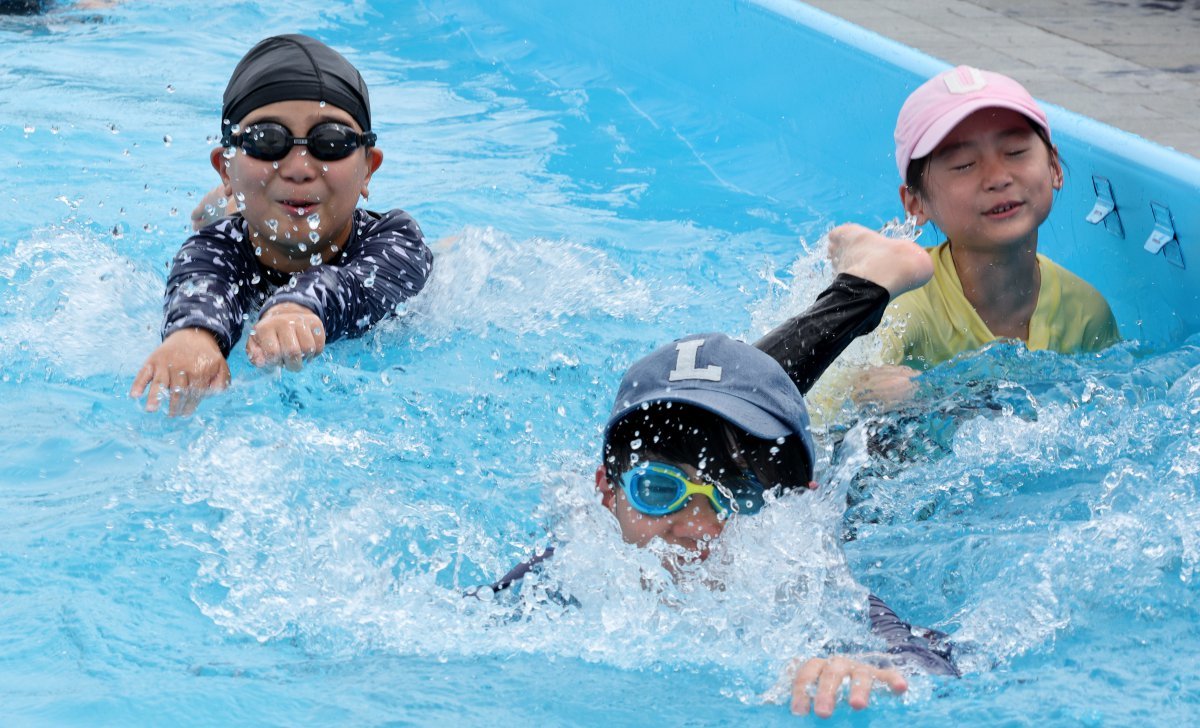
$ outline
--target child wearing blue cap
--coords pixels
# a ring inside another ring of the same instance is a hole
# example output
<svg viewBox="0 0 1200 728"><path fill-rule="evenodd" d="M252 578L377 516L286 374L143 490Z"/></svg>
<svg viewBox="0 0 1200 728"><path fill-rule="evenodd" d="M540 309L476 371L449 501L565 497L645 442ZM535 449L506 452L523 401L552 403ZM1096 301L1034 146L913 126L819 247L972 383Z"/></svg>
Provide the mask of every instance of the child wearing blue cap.
<svg viewBox="0 0 1200 728"><path fill-rule="evenodd" d="M614 515L624 541L643 547L658 539L676 547L673 559L703 560L730 517L753 515L765 505L764 493L812 489L815 450L803 395L850 341L876 328L891 298L926 283L933 271L930 256L912 241L891 239L857 225L844 225L830 232L830 253L838 276L810 308L751 346L717 333L688 336L666 344L634 363L623 376L604 435L603 461L594 475L602 504ZM847 700L854 709L864 708L877 681L900 693L908 686L901 670L842 656L811 658L798 667L792 683L792 711L831 716L844 680L851 683ZM874 631L884 639L896 661L939 674L958 675L940 635L904 624L878 597L870 597L868 615ZM494 591L510 587L554 552L550 550L515 568L491 586ZM663 565L674 573L681 563L669 562Z"/></svg>
<svg viewBox="0 0 1200 728"><path fill-rule="evenodd" d="M169 415L189 415L204 395L226 388L230 375L226 360L254 309L260 312L246 342L246 353L255 366L285 366L295 372L337 338L361 334L423 288L433 261L418 224L401 209L378 214L358 207L383 159L372 130L368 88L356 68L329 46L301 34L266 38L251 49L236 66L224 93L220 145L210 153L210 162L221 178L221 190L237 210L197 231L176 254L167 282L161 343L137 373L130 394L147 397L146 409L154 412L167 397Z"/></svg>

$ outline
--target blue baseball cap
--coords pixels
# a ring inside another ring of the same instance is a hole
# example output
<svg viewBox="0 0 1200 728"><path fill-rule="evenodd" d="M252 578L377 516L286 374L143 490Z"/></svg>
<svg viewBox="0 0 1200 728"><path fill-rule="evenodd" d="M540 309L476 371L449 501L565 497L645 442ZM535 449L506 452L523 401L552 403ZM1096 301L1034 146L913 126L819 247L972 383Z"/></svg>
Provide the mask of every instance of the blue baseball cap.
<svg viewBox="0 0 1200 728"><path fill-rule="evenodd" d="M619 386L612 411L604 432L606 444L613 427L630 413L655 403L674 402L688 404L713 413L757 438L772 440L795 435L805 449L809 463L815 462L815 446L810 430L810 419L801 393L781 365L762 350L721 333L707 333L688 336L662 346L633 364L626 372Z"/></svg>

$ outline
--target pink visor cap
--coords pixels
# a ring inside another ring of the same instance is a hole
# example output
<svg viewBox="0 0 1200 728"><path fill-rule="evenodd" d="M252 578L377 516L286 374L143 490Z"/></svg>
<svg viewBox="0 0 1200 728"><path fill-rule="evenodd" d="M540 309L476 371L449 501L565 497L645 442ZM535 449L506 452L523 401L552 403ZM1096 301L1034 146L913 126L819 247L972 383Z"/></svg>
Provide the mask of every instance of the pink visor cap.
<svg viewBox="0 0 1200 728"><path fill-rule="evenodd" d="M896 163L903 182L909 162L927 155L966 117L982 108L1005 108L1021 113L1044 129L1049 138L1050 130L1046 114L1025 88L1018 82L1004 75L967 66L961 66L944 72L925 82L908 97L900 111L895 129Z"/></svg>

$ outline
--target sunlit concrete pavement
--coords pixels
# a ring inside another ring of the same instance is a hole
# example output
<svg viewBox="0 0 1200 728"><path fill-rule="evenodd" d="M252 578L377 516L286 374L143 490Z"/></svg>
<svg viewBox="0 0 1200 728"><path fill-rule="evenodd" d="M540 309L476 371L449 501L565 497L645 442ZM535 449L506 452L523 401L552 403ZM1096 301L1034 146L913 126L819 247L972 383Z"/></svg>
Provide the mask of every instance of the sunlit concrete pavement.
<svg viewBox="0 0 1200 728"><path fill-rule="evenodd" d="M1036 97L1200 158L1200 0L809 0L805 3L953 64L966 64L1001 72L1020 80Z"/></svg>

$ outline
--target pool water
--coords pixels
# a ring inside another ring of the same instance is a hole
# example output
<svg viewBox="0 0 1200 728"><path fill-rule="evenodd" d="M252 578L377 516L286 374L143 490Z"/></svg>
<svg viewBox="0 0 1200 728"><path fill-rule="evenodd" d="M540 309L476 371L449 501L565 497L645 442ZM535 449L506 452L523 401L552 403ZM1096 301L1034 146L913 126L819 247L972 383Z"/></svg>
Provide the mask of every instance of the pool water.
<svg viewBox="0 0 1200 728"><path fill-rule="evenodd" d="M751 339L806 305L829 277L820 238L832 224L860 214L858 189L879 183L877 170L836 178L820 167L793 170L808 186L796 200L757 195L728 182L705 159L718 140L683 134L645 111L589 64L550 75L531 60L498 62L452 9L470 2L291 2L128 2L106 10L59 9L41 18L0 18L0 166L8 173L0 211L0 569L0 692L15 724L494 724L791 724L778 681L790 659L832 646L876 649L858 614L869 588L907 618L954 635L964 679L914 678L909 693L837 721L884 725L1188 723L1200 709L1200 639L1195 620L1200 537L1200 339L1151 348L1133 340L1096 356L1069 358L999 345L926 374L912 406L890 413L826 412L819 495L781 498L757 517L731 523L710 560L673 582L657 567L659 554L625 546L592 490L601 429L621 372L652 347L686 332L719 330ZM145 414L126 394L135 371L156 344L165 267L187 233L189 211L217 179L206 159L218 131L219 97L236 59L262 36L310 32L345 52L368 80L384 164L372 183L371 208L403 207L417 217L436 251L435 273L425 291L366 337L337 343L300 374L255 371L235 347L232 388L183 421ZM461 596L549 543L561 546L547 570L514 596L480 600ZM487 43L521 43L517 33L489 27ZM565 609L552 594L571 593L582 606ZM899 210L881 209L866 224L880 225Z"/></svg>

